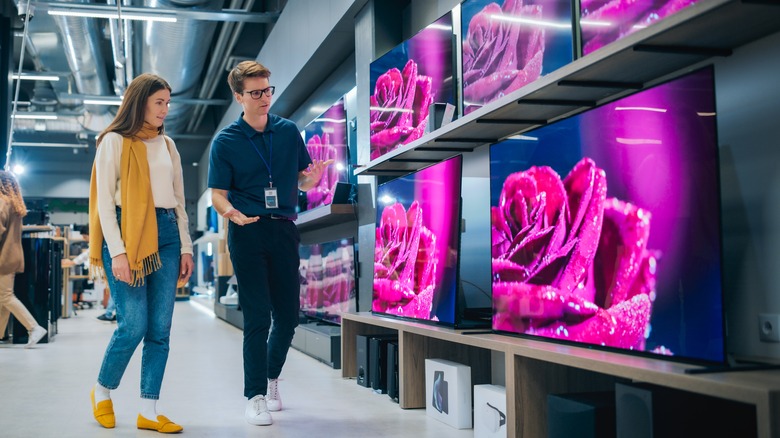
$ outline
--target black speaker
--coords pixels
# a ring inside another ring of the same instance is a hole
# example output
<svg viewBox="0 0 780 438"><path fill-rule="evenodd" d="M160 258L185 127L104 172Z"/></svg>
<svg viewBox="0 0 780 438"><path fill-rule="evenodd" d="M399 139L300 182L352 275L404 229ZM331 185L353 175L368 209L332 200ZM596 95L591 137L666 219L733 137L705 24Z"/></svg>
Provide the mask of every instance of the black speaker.
<svg viewBox="0 0 780 438"><path fill-rule="evenodd" d="M615 393L617 438L630 438L659 437L667 438L710 437L757 437L757 430L755 406L746 404L643 383L617 383Z"/></svg>
<svg viewBox="0 0 780 438"><path fill-rule="evenodd" d="M387 348L388 342L398 339L397 335L373 335L369 341L369 386L376 391L382 393L387 393Z"/></svg>
<svg viewBox="0 0 780 438"><path fill-rule="evenodd" d="M549 394L547 398L548 416L548 438L566 438L570 437L589 438L612 438L616 437L615 416L615 392L597 392L566 394Z"/></svg>
<svg viewBox="0 0 780 438"><path fill-rule="evenodd" d="M364 335L356 335L357 384L362 386L369 387L370 383L370 370L369 366L370 342L370 336Z"/></svg>
<svg viewBox="0 0 780 438"><path fill-rule="evenodd" d="M398 341L389 341L387 345L387 394L394 402L399 403L399 380L398 349Z"/></svg>

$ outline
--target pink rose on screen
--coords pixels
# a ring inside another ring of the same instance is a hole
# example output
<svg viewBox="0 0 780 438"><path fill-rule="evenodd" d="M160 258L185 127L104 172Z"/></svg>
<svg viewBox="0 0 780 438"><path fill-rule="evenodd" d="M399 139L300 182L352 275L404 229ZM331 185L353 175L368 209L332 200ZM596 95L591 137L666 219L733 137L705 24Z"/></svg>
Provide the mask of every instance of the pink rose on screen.
<svg viewBox="0 0 780 438"><path fill-rule="evenodd" d="M433 295L436 284L436 268L438 257L436 246L436 236L423 225L423 212L418 202L414 201L407 212L399 202L383 209L380 224L376 231L375 261L374 270L373 302L372 307L374 311L423 319L431 319L431 314Z"/></svg>
<svg viewBox="0 0 780 438"><path fill-rule="evenodd" d="M409 59L402 72L395 68L389 70L377 79L374 93L371 97L370 124L370 138L371 152L370 156L372 160L395 149L402 144L406 144L419 138L424 134L427 123L429 107L433 100L431 77L418 74L417 63Z"/></svg>
<svg viewBox="0 0 780 438"><path fill-rule="evenodd" d="M648 1L626 0L581 0L581 25L583 45L583 54L591 53L607 44L620 39L667 17L697 2L699 0L666 0Z"/></svg>
<svg viewBox="0 0 780 438"><path fill-rule="evenodd" d="M626 202L606 197L606 175L591 159L583 158L563 181L550 167L536 167L512 174L505 180L498 206L492 208L492 233L494 329L631 349L644 350L655 290L657 253L647 249L651 220L649 212Z"/></svg>
<svg viewBox="0 0 780 438"><path fill-rule="evenodd" d="M467 113L480 106L493 101L539 78L541 74L545 47L545 33L543 27L517 23L516 17L539 21L542 19L542 5L530 5L524 6L521 0L506 0L501 8L495 3L490 4L472 18L468 26L467 38L463 43L463 75L464 97L467 107L465 111Z"/></svg>
<svg viewBox="0 0 780 438"><path fill-rule="evenodd" d="M335 164L330 166L324 171L321 179L317 185L306 193L309 208L313 208L331 203L333 198L335 186L339 179L338 170ZM310 138L307 143L307 149L312 160L322 160L337 159L337 149L335 145L330 144L328 133L321 136L315 135Z"/></svg>

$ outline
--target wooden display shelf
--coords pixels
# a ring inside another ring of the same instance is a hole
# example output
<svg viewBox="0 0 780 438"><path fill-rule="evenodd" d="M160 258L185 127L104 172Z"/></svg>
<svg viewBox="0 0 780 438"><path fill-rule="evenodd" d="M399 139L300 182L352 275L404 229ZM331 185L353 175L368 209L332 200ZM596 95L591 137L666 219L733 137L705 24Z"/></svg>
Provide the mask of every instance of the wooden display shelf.
<svg viewBox="0 0 780 438"><path fill-rule="evenodd" d="M424 136L356 169L355 174L396 176L406 174L463 152L470 152L483 145L491 144L584 111L654 85L666 76L716 56L729 56L734 49L780 30L780 2L769 0L703 0L663 20L570 63L507 95Z"/></svg>
<svg viewBox="0 0 780 438"><path fill-rule="evenodd" d="M420 408L425 406L424 360L429 357L453 360L471 366L473 384L491 383L491 351L504 352L507 399L507 430L515 432L509 436L524 437L547 436L546 397L550 393L612 390L616 382L640 382L754 406L758 436L762 438L780 438L780 371L750 371L704 374L686 374L686 370L696 366L666 360L527 339L493 333L471 334L469 330L457 330L362 312L342 314L342 377L357 376L355 335L393 333L399 336L399 405L403 408Z"/></svg>

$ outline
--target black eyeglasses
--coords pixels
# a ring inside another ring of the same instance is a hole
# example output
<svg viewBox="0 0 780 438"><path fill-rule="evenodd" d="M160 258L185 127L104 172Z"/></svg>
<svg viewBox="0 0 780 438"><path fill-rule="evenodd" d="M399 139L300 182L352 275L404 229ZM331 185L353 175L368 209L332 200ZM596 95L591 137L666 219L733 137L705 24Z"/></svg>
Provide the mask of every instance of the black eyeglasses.
<svg viewBox="0 0 780 438"><path fill-rule="evenodd" d="M264 94L269 97L273 95L275 91L275 86L271 86L264 89L245 91L241 94L248 94L250 95L252 99L256 100L260 99L263 94Z"/></svg>

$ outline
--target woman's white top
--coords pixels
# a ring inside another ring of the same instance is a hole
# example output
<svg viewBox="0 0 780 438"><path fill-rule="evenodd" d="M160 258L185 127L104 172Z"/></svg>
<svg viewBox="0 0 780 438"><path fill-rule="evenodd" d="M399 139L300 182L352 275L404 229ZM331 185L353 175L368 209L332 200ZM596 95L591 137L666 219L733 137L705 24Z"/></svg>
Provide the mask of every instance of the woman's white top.
<svg viewBox="0 0 780 438"><path fill-rule="evenodd" d="M168 137L169 148L163 136L160 135L144 142L147 147L147 152L154 205L157 208L175 209L181 242L181 253L193 254L193 247L189 232L188 216L186 212L182 171L180 156L173 141ZM104 239L112 258L126 252L121 236L120 228L116 218L116 206L121 207L120 167L123 139L121 135L112 132L105 135L96 153L97 207Z"/></svg>

